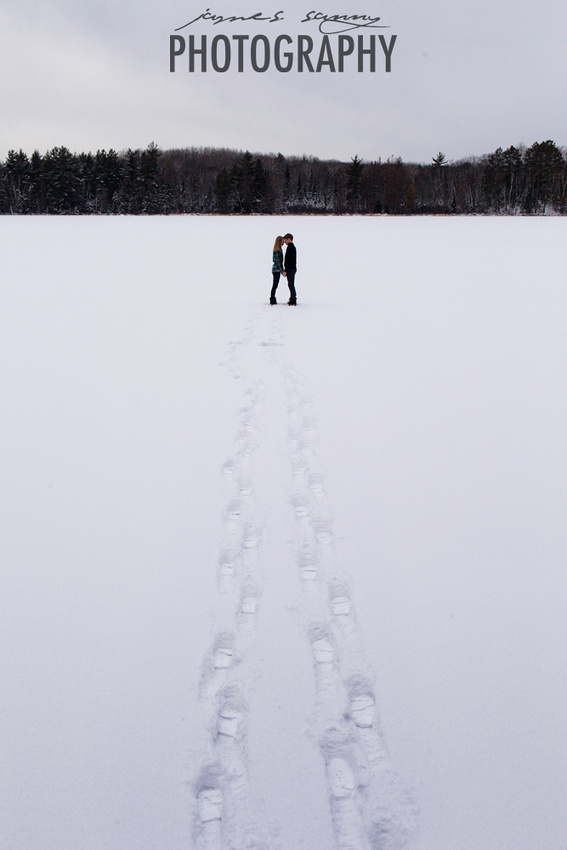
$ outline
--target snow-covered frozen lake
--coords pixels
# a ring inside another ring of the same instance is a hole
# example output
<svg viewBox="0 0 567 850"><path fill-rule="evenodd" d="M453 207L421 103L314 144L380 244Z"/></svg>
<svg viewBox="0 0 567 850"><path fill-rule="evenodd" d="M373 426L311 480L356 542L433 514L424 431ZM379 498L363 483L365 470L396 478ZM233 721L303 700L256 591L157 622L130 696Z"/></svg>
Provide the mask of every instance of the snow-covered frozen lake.
<svg viewBox="0 0 567 850"><path fill-rule="evenodd" d="M567 850L567 584L567 285L567 220L563 218L2 218L1 324L1 690L0 846L6 850L371 850ZM291 229L298 249L297 306L268 303L273 238Z"/></svg>

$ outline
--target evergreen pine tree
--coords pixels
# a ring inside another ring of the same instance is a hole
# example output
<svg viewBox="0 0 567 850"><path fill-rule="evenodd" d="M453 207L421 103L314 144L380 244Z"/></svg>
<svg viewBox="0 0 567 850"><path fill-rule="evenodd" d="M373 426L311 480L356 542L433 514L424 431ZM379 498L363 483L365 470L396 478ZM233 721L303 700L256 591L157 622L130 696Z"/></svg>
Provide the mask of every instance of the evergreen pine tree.
<svg viewBox="0 0 567 850"><path fill-rule="evenodd" d="M362 188L362 176L364 169L364 162L356 155L351 159L351 163L345 169L347 181L346 182L346 194L347 210L352 213L360 211L360 204Z"/></svg>

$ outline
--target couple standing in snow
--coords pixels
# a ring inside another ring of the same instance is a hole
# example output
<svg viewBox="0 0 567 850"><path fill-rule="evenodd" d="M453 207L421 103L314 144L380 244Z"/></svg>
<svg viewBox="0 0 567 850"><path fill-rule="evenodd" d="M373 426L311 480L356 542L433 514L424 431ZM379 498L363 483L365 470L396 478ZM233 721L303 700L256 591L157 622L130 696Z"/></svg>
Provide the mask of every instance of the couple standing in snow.
<svg viewBox="0 0 567 850"><path fill-rule="evenodd" d="M273 250L273 263L272 267L273 281L270 297L270 304L277 304L276 293L281 274L286 277L290 294L288 304L293 306L297 304L295 285L294 281L297 268L296 250L291 233L287 233L284 237L280 236L276 238ZM284 242L286 246L285 259L283 253L283 248Z"/></svg>

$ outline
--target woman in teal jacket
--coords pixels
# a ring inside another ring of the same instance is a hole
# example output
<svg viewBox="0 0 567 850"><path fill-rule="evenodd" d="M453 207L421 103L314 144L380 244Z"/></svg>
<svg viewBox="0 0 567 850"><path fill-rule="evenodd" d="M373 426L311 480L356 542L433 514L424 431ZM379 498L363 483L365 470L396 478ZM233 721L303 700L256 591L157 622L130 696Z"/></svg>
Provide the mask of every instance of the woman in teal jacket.
<svg viewBox="0 0 567 850"><path fill-rule="evenodd" d="M285 275L283 263L283 248L284 240L282 236L278 236L275 241L273 249L273 262L272 266L273 282L270 297L270 304L277 304L276 293L281 273Z"/></svg>

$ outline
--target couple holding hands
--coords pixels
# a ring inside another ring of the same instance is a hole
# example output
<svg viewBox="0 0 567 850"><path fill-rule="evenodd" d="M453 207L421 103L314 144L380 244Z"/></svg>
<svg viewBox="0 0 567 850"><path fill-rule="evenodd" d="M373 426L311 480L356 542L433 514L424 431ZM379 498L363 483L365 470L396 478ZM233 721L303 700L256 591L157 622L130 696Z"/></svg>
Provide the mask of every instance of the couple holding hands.
<svg viewBox="0 0 567 850"><path fill-rule="evenodd" d="M284 236L279 236L276 238L273 250L273 263L272 267L273 283L270 295L270 304L277 304L276 293L281 274L287 279L290 295L288 303L291 307L297 305L295 285L294 282L297 269L297 256L292 234L288 233ZM283 252L283 245L286 244L285 259Z"/></svg>

